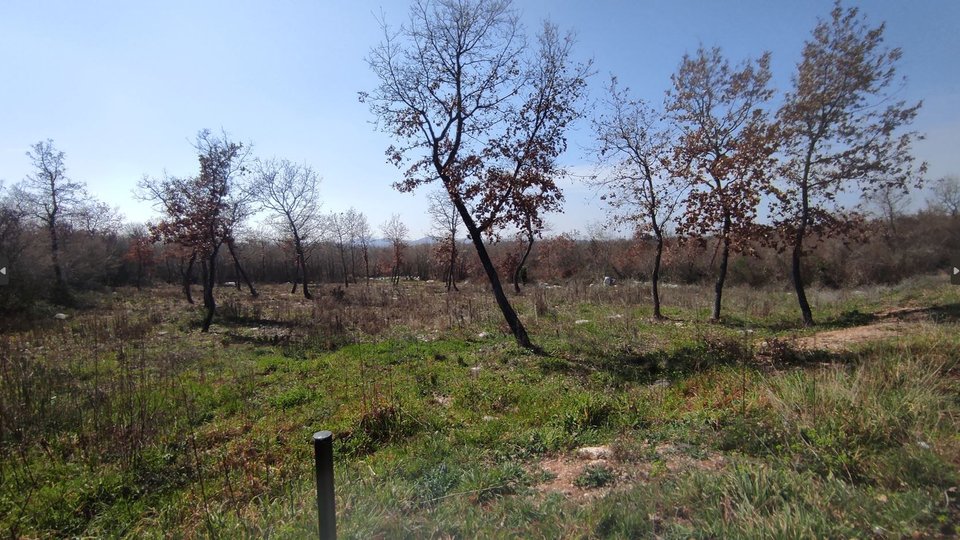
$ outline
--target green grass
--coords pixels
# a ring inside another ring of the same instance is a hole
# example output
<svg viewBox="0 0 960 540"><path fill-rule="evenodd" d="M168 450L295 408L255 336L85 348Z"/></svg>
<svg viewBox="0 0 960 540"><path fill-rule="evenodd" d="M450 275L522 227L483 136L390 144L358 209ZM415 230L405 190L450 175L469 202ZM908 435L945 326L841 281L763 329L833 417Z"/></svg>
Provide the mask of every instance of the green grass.
<svg viewBox="0 0 960 540"><path fill-rule="evenodd" d="M726 323L712 325L697 319L708 292L691 288L667 289L671 321L651 323L643 294L581 287L544 291L549 313L536 315L532 293L515 301L543 355L522 350L501 330L495 309L480 289L451 297L417 284L391 295L390 288L350 291L345 300L291 301L269 286L256 302L229 290L229 316L218 323L218 333L202 336L190 328L197 314L180 306L172 289L137 294L129 290L63 325L3 337L0 387L4 418L0 442L0 533L12 537L306 537L315 531L310 434L322 428L335 432L338 527L342 537L641 537L768 538L958 535L960 464L960 337L955 310L960 295L937 280L916 281L863 294L818 292L818 315L827 330L853 324L854 312L867 314L902 305L935 308L923 323L908 325L898 340L862 345L844 354L797 352L788 347L791 337L817 331L797 327L790 298L779 291L730 290ZM597 496L566 495L543 489L554 479L542 466L557 458L575 464L574 449L609 444L614 457L573 474L569 485ZM776 355L758 356L759 342L775 338L785 343Z"/></svg>

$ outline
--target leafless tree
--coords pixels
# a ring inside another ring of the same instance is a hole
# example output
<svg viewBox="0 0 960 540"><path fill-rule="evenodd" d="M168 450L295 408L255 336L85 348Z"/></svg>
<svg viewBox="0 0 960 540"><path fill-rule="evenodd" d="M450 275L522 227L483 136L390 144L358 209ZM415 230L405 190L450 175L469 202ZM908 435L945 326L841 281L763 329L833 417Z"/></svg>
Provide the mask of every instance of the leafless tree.
<svg viewBox="0 0 960 540"><path fill-rule="evenodd" d="M933 197L927 203L932 209L943 212L951 216L956 217L960 214L960 176L953 175L949 175L939 179L933 187Z"/></svg>
<svg viewBox="0 0 960 540"><path fill-rule="evenodd" d="M350 272L351 280L355 283L357 279L357 271L356 267L357 259L357 252L361 247L361 243L360 234L362 226L362 222L366 221L365 216L355 208L351 207L343 215L347 236L347 243L349 247L350 255Z"/></svg>
<svg viewBox="0 0 960 540"><path fill-rule="evenodd" d="M883 231L882 236L887 246L893 249L898 238L897 221L906 211L911 202L910 191L891 185L886 185L875 191L869 191L864 194L865 201L872 206L880 219Z"/></svg>
<svg viewBox="0 0 960 540"><path fill-rule="evenodd" d="M395 285L399 284L401 268L403 261L403 255L407 245L406 240L409 232L408 228L401 220L399 214L393 214L390 219L381 225L381 230L384 237L390 242L393 252L393 260L392 281Z"/></svg>
<svg viewBox="0 0 960 540"><path fill-rule="evenodd" d="M296 269L293 292L295 292L297 279L302 280L303 297L312 299L308 286L308 274L306 264L309 254L311 244L320 233L319 196L320 177L308 165L299 165L286 160L257 160L254 168L256 180L255 191L259 203L271 213L271 224L276 232L287 239L292 245L295 255L295 263Z"/></svg>
<svg viewBox="0 0 960 540"><path fill-rule="evenodd" d="M71 298L61 259L61 242L60 233L64 224L82 210L84 201L88 199L84 184L69 179L66 175L65 154L55 148L52 139L35 143L27 153L34 171L13 189L13 197L17 202L19 211L24 215L37 220L47 231L49 237L51 258L55 276L54 301L69 303Z"/></svg>
<svg viewBox="0 0 960 540"><path fill-rule="evenodd" d="M428 212L430 216L434 239L438 245L438 252L447 262L447 269L444 275L446 290L458 290L455 277L455 271L458 254L457 245L457 237L461 221L456 209L447 194L441 191L433 191L428 196Z"/></svg>
<svg viewBox="0 0 960 540"><path fill-rule="evenodd" d="M825 237L848 234L857 229L857 214L845 211L838 202L838 196L845 191L856 190L866 194L891 188L902 191L912 182L918 186L927 164L916 165L910 146L919 135L903 129L913 121L920 106L895 99L896 65L902 51L883 47L884 24L871 28L856 8L843 9L838 3L827 20L820 20L804 46L802 58L793 77L793 86L777 116L782 134L782 158L781 178L771 210L781 241L780 249L790 249L792 278L804 324L812 325L814 321L804 288L801 266L807 236Z"/></svg>
<svg viewBox="0 0 960 540"><path fill-rule="evenodd" d="M561 39L548 24L538 47L527 47L519 19L508 0L417 0L411 8L409 24L394 30L383 23L384 41L372 50L368 62L381 83L373 92L360 94L380 121L380 126L400 142L386 151L390 161L406 169L405 178L394 186L403 192L439 180L464 223L500 309L517 342L524 347L533 348L526 330L507 299L483 238L498 225L522 221L525 214L538 221L538 210L557 210L563 197L555 182L561 171L554 160L566 149L565 128L579 115L577 105L584 88L585 70L569 65L570 39Z"/></svg>
<svg viewBox="0 0 960 540"><path fill-rule="evenodd" d="M335 212L328 215L325 220L327 231L339 254L343 276L344 286L349 288L349 282L350 274L346 259L346 253L347 249L350 244L351 231L350 216L345 212Z"/></svg>
<svg viewBox="0 0 960 540"><path fill-rule="evenodd" d="M665 227L672 218L686 187L684 183L670 174L670 162L675 145L662 114L642 100L634 100L629 95L629 89L619 87L616 77L612 77L608 88L609 97L605 104L605 111L594 123L599 144L597 156L601 171L593 183L604 192L600 197L610 205L614 223L633 225L639 239L648 233L653 235L656 247L651 282L654 319L662 319L659 285L660 270L664 247Z"/></svg>
<svg viewBox="0 0 960 540"><path fill-rule="evenodd" d="M369 285L370 277L369 252L372 240L372 233L368 219L362 212L357 212L353 231L356 242L360 250L364 266L364 275L366 283Z"/></svg>

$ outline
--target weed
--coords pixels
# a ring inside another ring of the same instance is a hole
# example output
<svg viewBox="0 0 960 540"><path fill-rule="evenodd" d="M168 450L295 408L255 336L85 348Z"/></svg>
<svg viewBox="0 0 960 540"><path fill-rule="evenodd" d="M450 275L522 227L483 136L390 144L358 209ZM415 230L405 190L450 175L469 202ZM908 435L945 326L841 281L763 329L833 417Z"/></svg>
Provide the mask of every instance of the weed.
<svg viewBox="0 0 960 540"><path fill-rule="evenodd" d="M574 484L578 487L586 489L594 489L604 487L610 484L615 480L616 476L613 470L609 467L603 464L592 464L585 467L581 474L574 480Z"/></svg>

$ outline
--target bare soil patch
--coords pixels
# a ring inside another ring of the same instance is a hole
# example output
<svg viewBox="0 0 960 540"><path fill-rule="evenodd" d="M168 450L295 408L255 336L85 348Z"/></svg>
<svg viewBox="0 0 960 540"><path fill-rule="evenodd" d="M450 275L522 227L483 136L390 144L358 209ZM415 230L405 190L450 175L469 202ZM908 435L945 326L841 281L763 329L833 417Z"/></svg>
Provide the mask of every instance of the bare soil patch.
<svg viewBox="0 0 960 540"><path fill-rule="evenodd" d="M873 341L894 338L907 332L910 328L914 328L919 324L914 322L901 322L882 322L842 329L820 332L813 335L795 339L794 344L798 349L836 351L847 350L854 346Z"/></svg>
<svg viewBox="0 0 960 540"><path fill-rule="evenodd" d="M919 326L937 321L939 315L944 309L939 307L914 307L910 306L890 309L877 312L872 315L874 321L868 324L835 330L819 332L813 335L795 339L794 344L798 349L835 351L842 351L869 342L887 339L893 339L917 330Z"/></svg>
<svg viewBox="0 0 960 540"><path fill-rule="evenodd" d="M546 458L533 467L547 473L549 479L539 484L536 488L543 494L556 493L573 500L585 502L601 498L614 490L624 489L639 482L645 482L660 474L676 474L691 470L720 470L726 465L726 460L721 454L713 453L698 457L690 455L689 449L667 443L648 445L647 449L653 458L647 461L623 461L616 458L616 453L608 447L591 448L587 453L580 449L571 454ZM576 485L578 480L587 468L604 465L614 473L615 479L610 484L597 488L583 487Z"/></svg>

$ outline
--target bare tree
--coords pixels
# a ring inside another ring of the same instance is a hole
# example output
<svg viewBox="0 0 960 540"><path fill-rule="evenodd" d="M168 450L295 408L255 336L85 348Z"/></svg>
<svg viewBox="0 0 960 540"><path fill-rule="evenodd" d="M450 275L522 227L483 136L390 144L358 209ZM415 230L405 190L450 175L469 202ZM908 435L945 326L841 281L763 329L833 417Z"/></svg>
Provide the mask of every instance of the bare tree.
<svg viewBox="0 0 960 540"><path fill-rule="evenodd" d="M361 221L366 222L365 217L358 211L351 206L343 215L350 255L350 274L351 280L355 283L357 279L357 271L356 266L357 260L357 252L360 247L360 230L362 226Z"/></svg>
<svg viewBox="0 0 960 540"><path fill-rule="evenodd" d="M293 293L296 291L297 276L301 280L304 298L312 299L308 286L308 274L306 266L310 244L319 233L320 221L318 197L320 178L309 166L296 164L286 160L271 160L258 160L255 167L257 201L272 214L271 224L276 231L287 238L294 248L296 270Z"/></svg>
<svg viewBox="0 0 960 540"><path fill-rule="evenodd" d="M383 23L384 41L370 52L369 64L381 83L373 92L360 94L380 121L380 126L402 142L386 150L390 162L406 167L405 178L394 186L404 192L439 179L467 229L500 309L519 345L533 348L526 331L505 294L483 239L495 226L521 220L524 213L540 219L533 211L558 209L563 196L554 182L560 171L554 159L565 150L565 129L579 115L576 107L584 87L584 69L570 69L568 58L571 40L562 40L548 24L538 48L527 48L516 13L507 0L417 0L411 8L410 23L395 31Z"/></svg>
<svg viewBox="0 0 960 540"><path fill-rule="evenodd" d="M869 191L864 194L865 201L873 206L881 221L883 230L882 237L888 247L894 248L899 235L897 229L897 221L905 212L911 201L909 191L892 185L886 185L875 191Z"/></svg>
<svg viewBox="0 0 960 540"><path fill-rule="evenodd" d="M401 220L399 214L393 214L389 220L381 225L381 230L385 238L390 242L393 252L393 267L391 279L394 285L399 284L401 268L403 261L403 255L407 245L406 241L409 231L407 227Z"/></svg>
<svg viewBox="0 0 960 540"><path fill-rule="evenodd" d="M362 212L357 212L356 219L354 223L354 235L362 256L364 267L364 275L366 283L369 285L370 277L369 250L372 240L372 233L368 219Z"/></svg>
<svg viewBox="0 0 960 540"><path fill-rule="evenodd" d="M64 160L65 154L55 148L52 139L35 143L27 153L34 171L13 189L13 197L17 202L18 209L24 215L37 220L46 230L49 238L51 259L55 276L54 301L69 303L71 298L61 259L61 241L60 234L63 224L78 213L87 197L84 184L67 178Z"/></svg>
<svg viewBox="0 0 960 540"><path fill-rule="evenodd" d="M345 212L335 212L328 215L325 220L327 230L330 237L338 251L343 275L344 286L348 288L350 275L348 268L346 258L346 250L350 243L350 234L351 236L349 217Z"/></svg>
<svg viewBox="0 0 960 540"><path fill-rule="evenodd" d="M438 244L437 248L438 252L446 261L444 276L446 290L458 290L455 277L455 271L458 254L457 245L457 236L461 221L456 209L447 194L441 191L433 191L428 196L428 213L431 218L434 239Z"/></svg>
<svg viewBox="0 0 960 540"><path fill-rule="evenodd" d="M730 252L749 250L755 237L757 210L762 194L768 191L770 169L774 138L763 105L773 94L768 85L770 77L769 52L756 59L734 67L723 57L719 48L700 48L694 56L685 55L677 72L672 76L673 88L667 95L667 111L681 133L673 162L673 175L687 179L691 182L684 215L679 226L680 233L702 239L715 236L718 241L719 267L716 281L712 320L719 320Z"/></svg>
<svg viewBox="0 0 960 540"><path fill-rule="evenodd" d="M848 234L857 228L856 214L845 211L837 201L841 193L854 189L866 194L890 188L903 191L911 181L918 185L927 165L916 166L911 151L912 143L919 135L903 131L915 118L921 104L910 105L894 99L892 85L897 81L895 67L901 55L901 50L882 47L884 24L871 28L856 8L843 9L838 5L832 10L830 19L819 21L805 45L802 58L793 77L793 86L778 114L782 138L782 178L771 210L781 238L781 249L790 249L792 278L804 325L815 323L806 297L801 267L806 239L812 235L819 237Z"/></svg>
<svg viewBox="0 0 960 540"><path fill-rule="evenodd" d="M960 215L960 176L953 175L949 175L939 179L933 187L933 198L928 201L928 205L933 209L948 214L953 217Z"/></svg>
<svg viewBox="0 0 960 540"><path fill-rule="evenodd" d="M648 233L653 235L656 247L651 282L654 319L662 319L659 285L660 271L664 247L665 227L672 218L685 190L685 185L670 174L670 161L675 144L661 114L644 101L630 98L628 89L620 89L616 78L611 77L606 110L594 123L599 145L597 152L598 161L603 171L593 183L603 191L601 199L606 201L612 209L614 222L618 224L628 223L634 227L639 238Z"/></svg>

